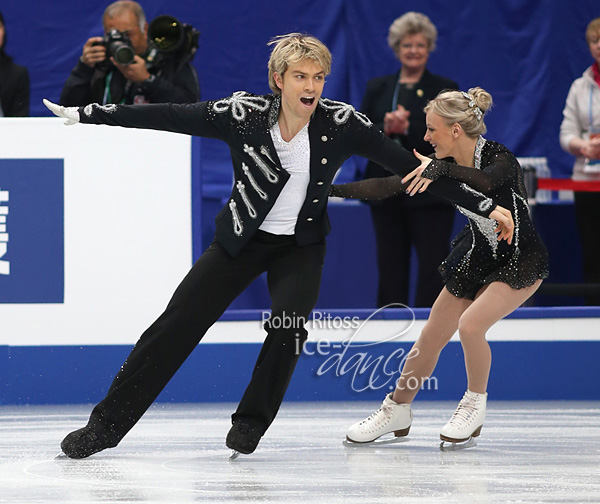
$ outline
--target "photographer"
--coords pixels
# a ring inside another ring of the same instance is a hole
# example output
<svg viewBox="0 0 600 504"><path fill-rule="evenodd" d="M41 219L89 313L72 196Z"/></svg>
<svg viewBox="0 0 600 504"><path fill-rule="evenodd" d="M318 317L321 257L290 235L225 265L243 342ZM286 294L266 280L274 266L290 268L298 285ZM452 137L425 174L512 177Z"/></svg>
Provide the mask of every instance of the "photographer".
<svg viewBox="0 0 600 504"><path fill-rule="evenodd" d="M161 57L158 64L150 62L152 53L147 40L148 24L142 7L135 1L117 1L108 6L103 15L103 25L106 36L89 38L83 47L82 55L66 82L60 97L60 103L69 106L79 106L94 102L103 104L166 103L190 103L198 101L200 97L198 78L194 68L188 61L181 63L181 54L175 53ZM136 53L131 64L119 64L106 48L112 45L130 45Z"/></svg>

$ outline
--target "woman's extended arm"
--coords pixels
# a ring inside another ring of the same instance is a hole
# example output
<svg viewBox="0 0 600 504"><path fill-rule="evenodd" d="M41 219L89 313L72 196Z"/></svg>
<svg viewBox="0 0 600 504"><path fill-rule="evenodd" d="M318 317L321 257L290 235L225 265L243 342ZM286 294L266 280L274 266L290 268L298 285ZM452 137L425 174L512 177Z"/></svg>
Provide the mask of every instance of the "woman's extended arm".
<svg viewBox="0 0 600 504"><path fill-rule="evenodd" d="M403 178L403 182L407 183L411 181L406 190L412 194L424 191L429 186L430 182L437 180L441 177L448 177L458 180L483 193L488 194L503 184L511 181L516 160L510 153L502 152L495 154L491 163L481 170L442 160L433 159L424 156L415 151L415 156L421 161L421 165Z"/></svg>

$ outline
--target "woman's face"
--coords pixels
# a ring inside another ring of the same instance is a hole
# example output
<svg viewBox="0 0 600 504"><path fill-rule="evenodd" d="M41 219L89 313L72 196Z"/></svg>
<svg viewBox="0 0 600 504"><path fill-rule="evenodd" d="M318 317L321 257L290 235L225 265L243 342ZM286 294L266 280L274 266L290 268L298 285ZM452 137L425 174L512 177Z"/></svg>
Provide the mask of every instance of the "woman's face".
<svg viewBox="0 0 600 504"><path fill-rule="evenodd" d="M430 143L434 149L438 160L449 156L454 157L454 149L456 145L455 139L452 130L452 126L449 126L443 118L431 110L426 113L426 124L427 128L424 140Z"/></svg>
<svg viewBox="0 0 600 504"><path fill-rule="evenodd" d="M593 59L600 64L600 33L596 33L590 37L589 44L589 48Z"/></svg>
<svg viewBox="0 0 600 504"><path fill-rule="evenodd" d="M421 33L416 33L418 34L406 35L400 41L398 49L398 57L403 67L413 70L419 70L424 69L427 63L429 55L429 43L426 37Z"/></svg>

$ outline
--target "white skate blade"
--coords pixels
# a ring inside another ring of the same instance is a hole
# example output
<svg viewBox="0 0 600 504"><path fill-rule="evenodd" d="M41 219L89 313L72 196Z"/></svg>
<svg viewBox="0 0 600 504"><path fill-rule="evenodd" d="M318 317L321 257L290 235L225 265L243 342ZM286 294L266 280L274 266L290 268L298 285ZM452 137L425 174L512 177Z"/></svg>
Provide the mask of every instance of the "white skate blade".
<svg viewBox="0 0 600 504"><path fill-rule="evenodd" d="M396 437L383 439L379 438L373 441L369 442L354 442L347 439L344 439L342 443L344 446L353 448L370 447L374 447L386 445L396 444L405 442L409 440L405 435L401 437Z"/></svg>
<svg viewBox="0 0 600 504"><path fill-rule="evenodd" d="M59 453L59 454L54 457L54 459L67 459L68 457L62 452Z"/></svg>
<svg viewBox="0 0 600 504"><path fill-rule="evenodd" d="M229 458L230 461L237 459L240 455L241 453L235 450L232 450L230 455Z"/></svg>
<svg viewBox="0 0 600 504"><path fill-rule="evenodd" d="M440 446L440 450L445 452L462 450L470 448L477 446L476 438L470 437L468 440L461 442L441 441Z"/></svg>

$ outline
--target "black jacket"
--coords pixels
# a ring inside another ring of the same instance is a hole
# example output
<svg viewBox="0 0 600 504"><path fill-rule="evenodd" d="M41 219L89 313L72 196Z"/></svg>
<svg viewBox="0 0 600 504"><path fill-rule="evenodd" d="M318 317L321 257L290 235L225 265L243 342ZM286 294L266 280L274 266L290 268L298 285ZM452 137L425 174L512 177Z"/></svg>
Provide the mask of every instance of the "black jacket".
<svg viewBox="0 0 600 504"><path fill-rule="evenodd" d="M269 130L278 120L281 98L273 95L254 95L238 91L231 96L220 100L181 105L173 104L142 105L136 106L115 105L101 106L95 104L80 108L81 123L87 123L162 130L219 139L227 143L231 151L235 181L229 201L216 217L216 240L233 256L237 255L263 222L290 176L281 166ZM296 241L301 246L319 242L329 233L330 225L326 209L329 189L334 176L344 161L354 154L364 156L398 174L405 174L419 165L418 160L410 153L383 135L363 114L356 112L351 105L321 98L309 125L310 157L310 178L305 200L299 214L295 230ZM454 180L443 177L429 185L429 191L486 217L495 207L489 199Z"/></svg>
<svg viewBox="0 0 600 504"><path fill-rule="evenodd" d="M15 64L12 58L0 51L0 103L4 116L9 117L29 117L30 93L30 80L28 71L25 67Z"/></svg>
<svg viewBox="0 0 600 504"><path fill-rule="evenodd" d="M141 98L150 103L191 103L200 100L200 91L198 79L195 69L190 63L186 63L180 69L171 68L172 64L161 68L149 68L149 72L155 76L151 82L144 82L137 84L127 80L120 71L113 67L102 69L93 68L78 61L68 78L61 93L59 104L67 106L81 106L91 103L116 103L133 104L137 99Z"/></svg>
<svg viewBox="0 0 600 504"><path fill-rule="evenodd" d="M450 79L431 73L426 69L421 78L399 103L410 112L408 135L392 135L391 138L397 141L410 152L415 149L425 156L434 152L431 145L424 140L426 125L424 107L444 89L458 89L458 84ZM393 74L377 77L368 81L360 110L371 119L376 127L383 132L383 123L385 114L392 111L394 95L401 71ZM369 162L365 170L364 178L380 177L389 176L389 172L375 163ZM405 198L407 203L417 205L436 203L441 202L424 193L411 198Z"/></svg>

